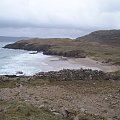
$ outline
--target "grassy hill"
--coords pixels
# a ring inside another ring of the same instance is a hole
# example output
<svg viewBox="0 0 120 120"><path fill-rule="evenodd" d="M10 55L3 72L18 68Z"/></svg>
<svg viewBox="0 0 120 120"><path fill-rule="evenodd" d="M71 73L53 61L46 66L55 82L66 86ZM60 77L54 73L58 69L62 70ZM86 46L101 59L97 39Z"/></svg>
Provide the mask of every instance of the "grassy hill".
<svg viewBox="0 0 120 120"><path fill-rule="evenodd" d="M84 36L78 38L75 40L84 40L94 42L98 42L104 44L106 44L114 46L115 45L116 46L120 46L120 30L99 30L101 31L96 31Z"/></svg>

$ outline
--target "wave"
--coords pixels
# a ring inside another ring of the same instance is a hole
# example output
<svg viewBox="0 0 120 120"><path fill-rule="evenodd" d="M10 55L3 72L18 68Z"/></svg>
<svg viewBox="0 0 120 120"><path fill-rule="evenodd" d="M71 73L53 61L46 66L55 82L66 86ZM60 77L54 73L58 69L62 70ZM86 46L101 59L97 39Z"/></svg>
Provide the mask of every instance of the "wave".
<svg viewBox="0 0 120 120"><path fill-rule="evenodd" d="M43 55L42 53L34 54L29 54L28 50L27 53L21 54L16 56L12 56L8 59L10 60L6 62L6 64L1 67L0 72L1 75L5 74L10 75L16 74L18 72L16 71L21 71L26 75L32 75L36 73L36 72L40 72L41 70L40 66L39 68L40 65L38 66L37 67L34 63L35 61L39 61L40 64L41 62L41 66L47 66L46 62L45 64L44 62L44 58L45 60L48 56Z"/></svg>

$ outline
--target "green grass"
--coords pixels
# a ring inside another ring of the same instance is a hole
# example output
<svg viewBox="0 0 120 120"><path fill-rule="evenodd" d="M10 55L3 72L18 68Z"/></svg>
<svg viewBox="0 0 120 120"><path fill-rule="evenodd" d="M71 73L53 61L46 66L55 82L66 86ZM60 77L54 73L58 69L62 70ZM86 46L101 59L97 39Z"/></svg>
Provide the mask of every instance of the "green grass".
<svg viewBox="0 0 120 120"><path fill-rule="evenodd" d="M0 89L5 88L13 88L17 86L18 83L19 85L19 81L15 80L8 80L4 81L0 81Z"/></svg>
<svg viewBox="0 0 120 120"><path fill-rule="evenodd" d="M34 86L32 87L37 86L42 86L46 84L49 84L51 82L49 80L45 80L34 78L30 79L32 80L28 80L25 78L9 78L3 81L1 79L0 84L0 89L5 88L12 88L19 87L21 85L30 87Z"/></svg>
<svg viewBox="0 0 120 120"><path fill-rule="evenodd" d="M45 109L41 109L32 105L24 103L18 102L10 102L0 101L0 120L62 120L62 118L58 118L53 115L50 111Z"/></svg>
<svg viewBox="0 0 120 120"><path fill-rule="evenodd" d="M120 47L106 45L95 43L97 42L82 42L84 41L80 42L80 41L78 42L73 42L73 44L64 45L60 46L62 45L53 46L51 49L51 51L62 52L66 52L72 50L80 50L84 51L87 55L88 57L92 57L96 60L100 60L101 62L101 60L105 61L104 60L106 61L110 59L111 61L111 62L115 63L119 63L120 61Z"/></svg>

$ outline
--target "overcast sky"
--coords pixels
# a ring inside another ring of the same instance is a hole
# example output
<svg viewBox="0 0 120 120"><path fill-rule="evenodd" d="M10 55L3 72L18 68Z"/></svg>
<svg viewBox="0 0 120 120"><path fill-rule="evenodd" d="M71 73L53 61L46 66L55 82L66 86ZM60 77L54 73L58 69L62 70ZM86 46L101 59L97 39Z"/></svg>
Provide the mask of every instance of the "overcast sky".
<svg viewBox="0 0 120 120"><path fill-rule="evenodd" d="M64 37L76 37L80 35L85 34L91 31L102 29L119 29L120 27L120 0L0 0L0 35L23 36L37 36L44 37L45 35L48 37L55 37L59 36Z"/></svg>

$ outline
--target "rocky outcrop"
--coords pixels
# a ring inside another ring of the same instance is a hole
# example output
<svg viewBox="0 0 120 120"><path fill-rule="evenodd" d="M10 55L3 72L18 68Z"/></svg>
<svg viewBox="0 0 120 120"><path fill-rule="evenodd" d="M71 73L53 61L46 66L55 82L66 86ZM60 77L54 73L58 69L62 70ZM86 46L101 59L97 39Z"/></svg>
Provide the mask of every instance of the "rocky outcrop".
<svg viewBox="0 0 120 120"><path fill-rule="evenodd" d="M44 51L48 50L51 46L52 45L38 45L40 46L33 44L29 44L29 42L17 42L15 43L6 45L4 48L13 49L21 49L31 51L36 51L41 52L39 51Z"/></svg>
<svg viewBox="0 0 120 120"><path fill-rule="evenodd" d="M43 54L48 55L57 55L65 57L70 57L81 58L85 58L86 57L86 53L85 52L81 50L77 50L65 51L60 52L49 50L47 50L43 52Z"/></svg>
<svg viewBox="0 0 120 120"><path fill-rule="evenodd" d="M68 69L64 69L59 71L58 71L42 72L38 73L35 75L33 77L41 79L54 80L62 81L63 80L104 80L108 79L107 73L106 75L104 72L96 70L86 69L72 70Z"/></svg>

